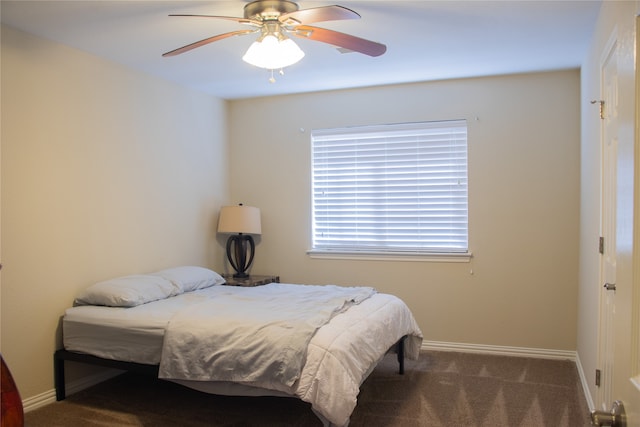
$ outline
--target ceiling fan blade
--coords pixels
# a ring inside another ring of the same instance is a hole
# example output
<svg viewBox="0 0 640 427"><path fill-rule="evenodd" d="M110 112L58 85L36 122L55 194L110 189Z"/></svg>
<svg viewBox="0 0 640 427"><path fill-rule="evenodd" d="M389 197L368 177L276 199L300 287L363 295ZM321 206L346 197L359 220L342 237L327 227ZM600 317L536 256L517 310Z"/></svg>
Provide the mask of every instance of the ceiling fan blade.
<svg viewBox="0 0 640 427"><path fill-rule="evenodd" d="M230 37L238 35L242 35L250 33L257 31L258 30L241 30L237 31L221 34L201 40L173 50L165 53L161 56L166 57L174 56L211 43L220 40Z"/></svg>
<svg viewBox="0 0 640 427"><path fill-rule="evenodd" d="M285 25L297 25L336 20L359 19L361 15L350 9L336 5L321 7L300 10L284 14L278 18L281 23Z"/></svg>
<svg viewBox="0 0 640 427"><path fill-rule="evenodd" d="M256 20L246 18L223 16L206 15L188 14L170 14L169 17L195 17L210 18L228 20L236 22L241 24L245 24L257 26L261 26L262 24L261 22Z"/></svg>
<svg viewBox="0 0 640 427"><path fill-rule="evenodd" d="M368 55L374 57L380 56L386 52L386 45L335 31L322 28L304 25L299 25L290 33L301 38L305 38L326 43Z"/></svg>

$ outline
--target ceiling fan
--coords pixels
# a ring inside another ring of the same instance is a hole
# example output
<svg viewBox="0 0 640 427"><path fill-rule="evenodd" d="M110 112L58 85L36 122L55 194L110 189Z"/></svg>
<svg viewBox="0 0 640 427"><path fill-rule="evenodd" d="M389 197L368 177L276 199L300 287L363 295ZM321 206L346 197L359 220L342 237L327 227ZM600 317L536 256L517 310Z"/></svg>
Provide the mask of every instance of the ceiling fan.
<svg viewBox="0 0 640 427"><path fill-rule="evenodd" d="M183 17L199 17L229 20L253 27L221 34L207 38L164 53L162 56L167 57L178 55L208 44L234 36L260 32L260 36L249 49L243 58L247 62L265 69L281 69L300 60L305 55L288 36L293 36L329 44L348 51L353 51L374 57L384 54L386 50L386 45L343 33L309 25L307 24L336 20L359 19L360 15L354 11L344 7L336 5L306 9L300 9L295 2L284 0L258 0L244 5L244 18L223 16L173 14L168 16Z"/></svg>

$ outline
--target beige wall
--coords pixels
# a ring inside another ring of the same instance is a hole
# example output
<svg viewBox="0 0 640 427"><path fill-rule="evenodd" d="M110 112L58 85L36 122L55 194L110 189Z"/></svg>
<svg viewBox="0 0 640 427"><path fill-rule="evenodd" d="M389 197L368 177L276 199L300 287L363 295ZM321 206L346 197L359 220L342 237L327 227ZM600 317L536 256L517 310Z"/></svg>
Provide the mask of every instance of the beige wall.
<svg viewBox="0 0 640 427"><path fill-rule="evenodd" d="M580 75L578 69L547 73L516 75L232 101L229 108L231 201L260 207L264 229L258 246L253 273L279 274L284 282L302 283L368 284L403 298L412 309L428 341L433 341L573 351L576 345L579 213ZM317 128L459 118L469 120L469 199L470 247L474 255L470 263L397 262L310 259L306 253L310 243L310 130Z"/></svg>
<svg viewBox="0 0 640 427"><path fill-rule="evenodd" d="M143 272L180 264L200 264L223 270L222 242L215 234L215 220L220 204L241 202L262 208L263 235L258 241L254 273L278 273L286 282L309 283L367 284L402 297L410 306L429 341L536 348L572 351L576 348L578 264L580 73L576 70L427 83L225 102L137 73L68 48L2 28L2 230L1 348L25 399L52 390L52 353L60 344L59 318L79 290L95 281L118 275ZM470 263L317 260L306 255L310 240L310 171L309 130L316 128L466 117L469 123L470 243L474 256Z"/></svg>
<svg viewBox="0 0 640 427"><path fill-rule="evenodd" d="M595 245L600 234L601 132L601 122L598 117L598 106L590 106L591 100L600 100L600 73L604 52L615 31L617 35L620 55L618 65L620 98L618 102L619 125L618 202L617 212L618 238L619 247L616 280L618 287L629 290L633 279L633 255L634 175L634 128L635 96L637 96L634 79L635 16L640 13L640 1L619 1L615 2L603 2L588 55L582 67L582 98L581 189L580 254L577 349L578 357L586 378L589 400L595 399L598 391L594 381L596 369L605 367L598 365L598 347L599 307L602 285L600 281L600 257ZM626 377L625 383L631 384Z"/></svg>
<svg viewBox="0 0 640 427"><path fill-rule="evenodd" d="M120 275L148 272L176 265L200 265L218 268L223 252L215 237L215 222L219 206L228 199L225 102L126 69L69 48L5 28L2 29L2 130L2 160L1 169L2 217L1 352L16 378L23 400L53 389L52 353L61 343L59 319L78 291L96 281Z"/></svg>

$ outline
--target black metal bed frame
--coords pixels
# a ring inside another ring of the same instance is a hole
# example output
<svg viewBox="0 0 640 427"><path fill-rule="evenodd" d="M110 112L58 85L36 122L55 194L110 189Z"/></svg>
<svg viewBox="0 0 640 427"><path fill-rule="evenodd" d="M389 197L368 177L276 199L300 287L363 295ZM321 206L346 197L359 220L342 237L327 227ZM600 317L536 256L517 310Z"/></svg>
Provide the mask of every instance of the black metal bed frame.
<svg viewBox="0 0 640 427"><path fill-rule="evenodd" d="M59 401L66 399L65 361L70 361L112 368L142 374L158 377L159 365L145 364L106 359L91 355L73 352L61 349L54 352L54 382L56 393L56 400ZM404 343L407 337L406 334L394 345L397 353L397 358L399 365L399 374L404 375L404 358L405 352Z"/></svg>

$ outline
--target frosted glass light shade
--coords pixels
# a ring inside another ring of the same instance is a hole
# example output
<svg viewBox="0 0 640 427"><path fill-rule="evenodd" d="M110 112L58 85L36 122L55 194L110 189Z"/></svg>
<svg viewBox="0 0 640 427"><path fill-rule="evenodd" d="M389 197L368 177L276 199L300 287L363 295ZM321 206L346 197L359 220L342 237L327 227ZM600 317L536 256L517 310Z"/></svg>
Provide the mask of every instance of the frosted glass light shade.
<svg viewBox="0 0 640 427"><path fill-rule="evenodd" d="M255 41L246 52L242 59L246 62L252 65L270 70L279 69L289 66L296 63L304 57L304 52L289 38L279 39L275 36L270 34L259 40Z"/></svg>

